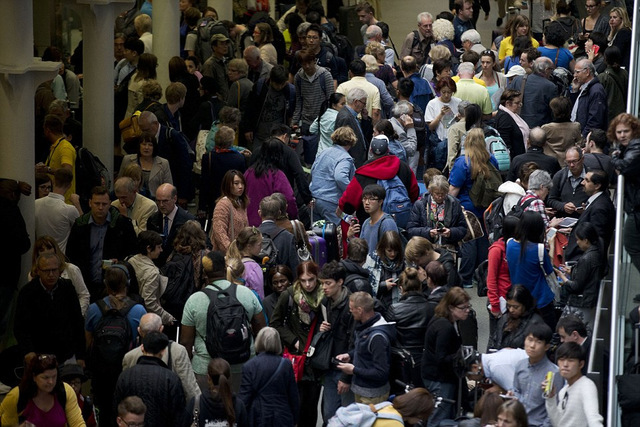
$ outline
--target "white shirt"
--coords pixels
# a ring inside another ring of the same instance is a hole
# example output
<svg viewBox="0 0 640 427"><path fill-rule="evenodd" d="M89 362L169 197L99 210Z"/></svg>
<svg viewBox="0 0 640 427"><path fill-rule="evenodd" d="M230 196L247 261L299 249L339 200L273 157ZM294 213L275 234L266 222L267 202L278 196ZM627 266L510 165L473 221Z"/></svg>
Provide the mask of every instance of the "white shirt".
<svg viewBox="0 0 640 427"><path fill-rule="evenodd" d="M66 247L71 228L75 221L79 216L79 212L74 206L66 204L64 196L50 191L48 196L35 200L35 216L36 238L46 235L52 236L58 244L62 252L66 253Z"/></svg>

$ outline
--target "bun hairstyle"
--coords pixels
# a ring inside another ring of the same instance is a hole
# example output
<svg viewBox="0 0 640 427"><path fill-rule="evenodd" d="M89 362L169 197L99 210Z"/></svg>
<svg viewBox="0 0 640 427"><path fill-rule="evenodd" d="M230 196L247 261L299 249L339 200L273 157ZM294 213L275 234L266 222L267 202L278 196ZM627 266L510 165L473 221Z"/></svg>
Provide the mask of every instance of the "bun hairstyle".
<svg viewBox="0 0 640 427"><path fill-rule="evenodd" d="M403 294L411 291L421 291L422 285L420 280L418 276L418 269L413 267L408 267L400 274L399 279L399 286L401 287Z"/></svg>

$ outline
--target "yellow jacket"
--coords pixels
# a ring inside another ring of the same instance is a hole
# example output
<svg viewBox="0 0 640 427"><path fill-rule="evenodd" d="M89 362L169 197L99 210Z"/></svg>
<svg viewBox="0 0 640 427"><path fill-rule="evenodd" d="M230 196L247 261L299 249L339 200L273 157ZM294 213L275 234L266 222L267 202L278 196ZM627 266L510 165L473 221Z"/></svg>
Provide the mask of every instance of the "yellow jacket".
<svg viewBox="0 0 640 427"><path fill-rule="evenodd" d="M0 405L0 423L3 427L18 426L19 422L19 415L17 408L20 391L18 387L14 387L7 395ZM65 413L67 418L67 426L72 427L86 427L81 411L77 402L76 394L68 384L63 383L65 389L66 397Z"/></svg>

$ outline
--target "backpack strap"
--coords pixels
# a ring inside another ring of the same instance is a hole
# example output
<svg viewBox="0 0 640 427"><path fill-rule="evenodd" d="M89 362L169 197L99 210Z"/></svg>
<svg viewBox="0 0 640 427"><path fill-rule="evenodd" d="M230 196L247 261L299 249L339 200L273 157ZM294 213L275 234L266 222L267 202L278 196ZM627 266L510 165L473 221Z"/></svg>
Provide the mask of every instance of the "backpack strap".
<svg viewBox="0 0 640 427"><path fill-rule="evenodd" d="M404 424L404 421L402 417L396 414L392 413L380 413L379 411L384 408L392 405L392 402L387 401L374 405L369 403L369 407L372 412L376 414L376 418L383 419L394 420Z"/></svg>
<svg viewBox="0 0 640 427"><path fill-rule="evenodd" d="M520 88L521 96L523 100L524 98L524 90L526 81L528 77L528 74L525 74L523 77Z"/></svg>
<svg viewBox="0 0 640 427"><path fill-rule="evenodd" d="M169 369L172 370L172 360L171 347L173 342L174 342L173 340L169 340L168 346L167 347L168 359L167 364Z"/></svg>

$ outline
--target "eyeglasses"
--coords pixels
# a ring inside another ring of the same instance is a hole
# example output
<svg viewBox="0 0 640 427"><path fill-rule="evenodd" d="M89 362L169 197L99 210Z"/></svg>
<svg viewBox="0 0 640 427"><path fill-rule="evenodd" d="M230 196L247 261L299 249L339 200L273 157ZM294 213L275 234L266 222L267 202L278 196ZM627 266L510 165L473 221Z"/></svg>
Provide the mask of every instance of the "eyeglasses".
<svg viewBox="0 0 640 427"><path fill-rule="evenodd" d="M362 199L363 202L377 201L381 200L379 198L367 196L364 196Z"/></svg>
<svg viewBox="0 0 640 427"><path fill-rule="evenodd" d="M574 74L577 74L583 71L585 71L584 67L583 69L574 69Z"/></svg>
<svg viewBox="0 0 640 427"><path fill-rule="evenodd" d="M128 422L120 417L118 417L126 426L131 427L144 427L145 424L144 423Z"/></svg>
<svg viewBox="0 0 640 427"><path fill-rule="evenodd" d="M467 304L469 305L457 306L455 307L463 311L471 310L472 306L472 304Z"/></svg>
<svg viewBox="0 0 640 427"><path fill-rule="evenodd" d="M583 159L578 159L574 160L565 160L565 164L566 163L571 165L572 164L577 164Z"/></svg>

